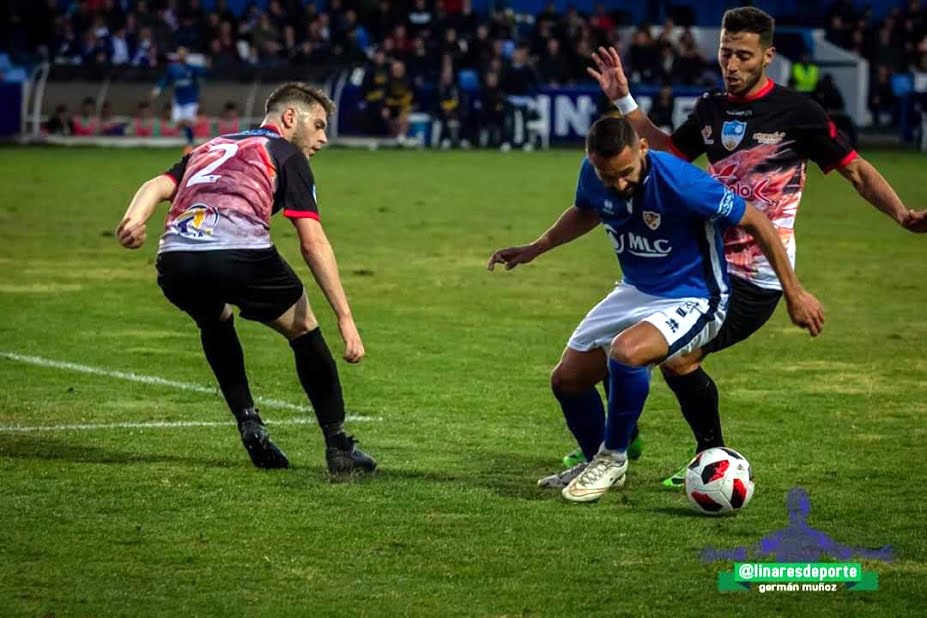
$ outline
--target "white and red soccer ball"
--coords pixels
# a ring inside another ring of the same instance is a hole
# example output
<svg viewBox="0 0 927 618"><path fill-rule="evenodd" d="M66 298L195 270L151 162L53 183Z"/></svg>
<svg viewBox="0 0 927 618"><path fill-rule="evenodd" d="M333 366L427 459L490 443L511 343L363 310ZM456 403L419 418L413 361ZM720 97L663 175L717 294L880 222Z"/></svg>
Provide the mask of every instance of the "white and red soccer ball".
<svg viewBox="0 0 927 618"><path fill-rule="evenodd" d="M725 447L707 449L697 454L687 467L685 486L686 493L690 501L699 512L709 515L717 515L733 513L743 509L749 502L754 492L751 466L744 456L732 449Z"/></svg>

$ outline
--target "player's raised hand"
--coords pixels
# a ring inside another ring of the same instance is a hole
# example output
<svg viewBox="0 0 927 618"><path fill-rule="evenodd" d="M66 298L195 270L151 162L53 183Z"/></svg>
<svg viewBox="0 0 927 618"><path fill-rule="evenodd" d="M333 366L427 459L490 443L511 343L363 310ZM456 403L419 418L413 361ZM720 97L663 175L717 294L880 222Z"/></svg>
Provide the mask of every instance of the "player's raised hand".
<svg viewBox="0 0 927 618"><path fill-rule="evenodd" d="M144 245L146 238L146 223L143 221L136 221L126 216L119 225L116 231L116 237L122 246L129 249L137 249Z"/></svg>
<svg viewBox="0 0 927 618"><path fill-rule="evenodd" d="M824 323L824 313L823 308L818 299L804 289L800 289L789 297L786 297L787 308L791 321L796 325L808 330L812 337L816 337L822 332Z"/></svg>
<svg viewBox="0 0 927 618"><path fill-rule="evenodd" d="M359 363L365 355L365 349L362 341L353 319L348 318L338 321L339 331L345 344L345 348L343 356L344 360L351 364Z"/></svg>
<svg viewBox="0 0 927 618"><path fill-rule="evenodd" d="M496 250L491 256L487 265L488 270L493 271L495 264L504 264L506 270L510 270L520 264L527 263L533 260L540 252L534 244L525 245Z"/></svg>
<svg viewBox="0 0 927 618"><path fill-rule="evenodd" d="M902 226L908 230L915 233L927 233L927 211L917 211L909 210L902 222Z"/></svg>
<svg viewBox="0 0 927 618"><path fill-rule="evenodd" d="M619 99L629 94L629 86L627 78L624 72L619 53L615 47L611 46L607 49L600 47L591 55L598 69L587 67L587 73L597 81L604 94L611 100Z"/></svg>

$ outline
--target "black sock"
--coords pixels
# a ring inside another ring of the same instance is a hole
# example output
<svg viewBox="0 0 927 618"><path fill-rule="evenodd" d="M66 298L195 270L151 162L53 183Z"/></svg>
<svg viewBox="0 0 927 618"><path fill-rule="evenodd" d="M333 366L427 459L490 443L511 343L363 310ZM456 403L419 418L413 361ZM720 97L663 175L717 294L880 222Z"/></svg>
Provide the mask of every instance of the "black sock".
<svg viewBox="0 0 927 618"><path fill-rule="evenodd" d="M327 346L320 329L318 328L289 342L294 352L298 377L312 405L328 446L339 445L343 442L345 412L342 392L336 364Z"/></svg>
<svg viewBox="0 0 927 618"><path fill-rule="evenodd" d="M223 395L232 413L238 419L254 406L245 370L243 352L234 327L233 317L226 321L216 321L200 327L201 342L207 360L218 382Z"/></svg>
<svg viewBox="0 0 927 618"><path fill-rule="evenodd" d="M699 452L705 449L724 445L721 427L717 387L709 375L700 366L696 371L683 375L664 375L667 384L674 393L680 405L682 413L692 430L697 442L697 448Z"/></svg>

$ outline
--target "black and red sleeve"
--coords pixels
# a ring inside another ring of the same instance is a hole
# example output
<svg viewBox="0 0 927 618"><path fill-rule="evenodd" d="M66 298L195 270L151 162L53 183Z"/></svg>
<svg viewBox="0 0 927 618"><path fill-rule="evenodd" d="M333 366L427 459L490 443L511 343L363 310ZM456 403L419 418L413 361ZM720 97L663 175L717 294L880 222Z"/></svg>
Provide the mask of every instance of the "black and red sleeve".
<svg viewBox="0 0 927 618"><path fill-rule="evenodd" d="M184 156L181 160L176 163L168 170L163 173L173 180L176 186L179 185L182 180L189 161L190 156L189 154Z"/></svg>
<svg viewBox="0 0 927 618"><path fill-rule="evenodd" d="M294 152L291 156L287 157L280 169L280 178L279 197L284 216L291 218L311 218L319 221L319 216L314 178L307 159L302 153Z"/></svg>
<svg viewBox="0 0 927 618"><path fill-rule="evenodd" d="M825 174L837 168L844 167L859 156L853 148L845 134L838 129L819 104L809 99L796 108L795 129L796 149L802 156L815 162Z"/></svg>
<svg viewBox="0 0 927 618"><path fill-rule="evenodd" d="M691 161L695 159L703 153L705 149L697 115L700 107L707 100L703 97L698 100L695 107L684 123L674 130L670 138L670 149L673 154L687 161Z"/></svg>

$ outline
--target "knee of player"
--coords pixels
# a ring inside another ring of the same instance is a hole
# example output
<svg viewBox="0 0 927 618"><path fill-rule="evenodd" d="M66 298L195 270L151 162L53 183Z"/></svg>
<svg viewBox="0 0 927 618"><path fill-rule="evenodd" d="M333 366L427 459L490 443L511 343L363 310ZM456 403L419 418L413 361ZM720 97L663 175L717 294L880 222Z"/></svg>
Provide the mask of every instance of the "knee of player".
<svg viewBox="0 0 927 618"><path fill-rule="evenodd" d="M550 383L552 391L556 393L574 393L581 389L575 376L571 376L569 372L563 368L563 364L558 364L552 371L550 377Z"/></svg>
<svg viewBox="0 0 927 618"><path fill-rule="evenodd" d="M613 340L609 350L609 358L617 362L630 367L644 366L650 364L651 360L648 356L648 352L645 346L623 337L620 335Z"/></svg>

